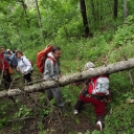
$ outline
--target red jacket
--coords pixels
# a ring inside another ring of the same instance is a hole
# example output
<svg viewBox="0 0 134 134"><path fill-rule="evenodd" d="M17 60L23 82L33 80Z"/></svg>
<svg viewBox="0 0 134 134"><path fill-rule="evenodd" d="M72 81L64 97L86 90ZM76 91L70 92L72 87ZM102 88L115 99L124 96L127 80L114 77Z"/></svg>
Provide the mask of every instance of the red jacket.
<svg viewBox="0 0 134 134"><path fill-rule="evenodd" d="M2 71L3 69L3 63L2 63L4 59L4 70L4 71L9 68L9 65L7 61L4 57L4 54L0 54L0 71Z"/></svg>

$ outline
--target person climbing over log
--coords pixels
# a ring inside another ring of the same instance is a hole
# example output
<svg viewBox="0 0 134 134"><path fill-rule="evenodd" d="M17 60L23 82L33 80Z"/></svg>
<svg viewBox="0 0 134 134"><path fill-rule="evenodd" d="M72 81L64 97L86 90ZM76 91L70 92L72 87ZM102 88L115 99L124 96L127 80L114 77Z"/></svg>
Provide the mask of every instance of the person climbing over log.
<svg viewBox="0 0 134 134"><path fill-rule="evenodd" d="M11 82L11 77L9 71L9 65L7 61L4 56L5 51L4 47L0 46L0 73L2 77L1 78L1 82L3 78L4 81L5 89L9 89Z"/></svg>
<svg viewBox="0 0 134 134"><path fill-rule="evenodd" d="M44 70L43 76L44 80L55 80L60 78L61 77L60 62L61 52L61 48L59 47L52 47L52 48L51 52L49 52L45 61ZM45 91L47 95L49 100L53 99L54 97L56 101L56 102L58 106L61 110L63 112L65 112L66 111L64 105L62 98L62 95L60 87L54 87L56 88L51 88Z"/></svg>
<svg viewBox="0 0 134 134"><path fill-rule="evenodd" d="M82 84L83 82L85 83L85 87L84 88L81 92L78 100L74 108L74 114L77 115L82 109L83 104L88 103L92 104L94 107L95 112L96 116L96 123L95 128L101 132L104 127L104 120L106 113L106 112L105 108L107 103L111 101L111 97L109 89L109 75L99 75L99 76L85 80L74 83L76 85ZM85 66L85 70L89 70L89 71L94 69L95 67L95 66L92 62L88 62Z"/></svg>
<svg viewBox="0 0 134 134"><path fill-rule="evenodd" d="M17 51L16 54L16 58L17 56L18 62L17 70L19 73L20 71L23 76L24 80L28 81L27 82L27 83L31 83L32 82L31 75L33 70L31 62L26 58L26 55L25 57L21 51Z"/></svg>

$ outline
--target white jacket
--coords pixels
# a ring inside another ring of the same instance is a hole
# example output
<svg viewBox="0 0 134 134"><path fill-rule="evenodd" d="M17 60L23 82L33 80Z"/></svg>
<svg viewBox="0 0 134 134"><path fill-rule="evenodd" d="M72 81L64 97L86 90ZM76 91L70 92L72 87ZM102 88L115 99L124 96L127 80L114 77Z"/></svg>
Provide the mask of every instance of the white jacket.
<svg viewBox="0 0 134 134"><path fill-rule="evenodd" d="M25 72L25 74L27 74L31 71L33 70L32 66L29 60L24 56L23 56L19 59L18 60L18 66L17 66L22 74Z"/></svg>

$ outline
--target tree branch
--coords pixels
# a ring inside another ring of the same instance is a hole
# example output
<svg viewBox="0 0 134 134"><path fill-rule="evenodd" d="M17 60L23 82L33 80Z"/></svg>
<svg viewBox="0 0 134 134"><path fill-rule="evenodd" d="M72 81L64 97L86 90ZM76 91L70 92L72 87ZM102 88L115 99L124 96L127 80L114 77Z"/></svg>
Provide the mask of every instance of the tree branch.
<svg viewBox="0 0 134 134"><path fill-rule="evenodd" d="M64 76L57 80L51 80L32 85L33 86L22 87L23 91L27 92L28 93L37 92L47 89L60 86L64 86L75 82L76 81L85 79L90 78L103 74L108 74L115 73L121 71L128 70L134 68L134 58L130 59L126 60L128 61L123 61L108 65L109 66L104 66L96 68L92 70L83 71L78 73L71 74L66 76ZM0 98L7 96L13 96L22 94L22 92L19 88L17 89L11 89L7 91L1 91L0 94Z"/></svg>

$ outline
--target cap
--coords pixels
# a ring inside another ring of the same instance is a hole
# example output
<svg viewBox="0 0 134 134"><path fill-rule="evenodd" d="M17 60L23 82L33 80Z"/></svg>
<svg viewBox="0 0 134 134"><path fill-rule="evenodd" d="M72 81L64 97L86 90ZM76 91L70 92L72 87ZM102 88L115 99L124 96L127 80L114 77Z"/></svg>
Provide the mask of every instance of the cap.
<svg viewBox="0 0 134 134"><path fill-rule="evenodd" d="M89 62L85 64L84 69L87 70L91 68L94 68L95 67L94 63L90 62Z"/></svg>

